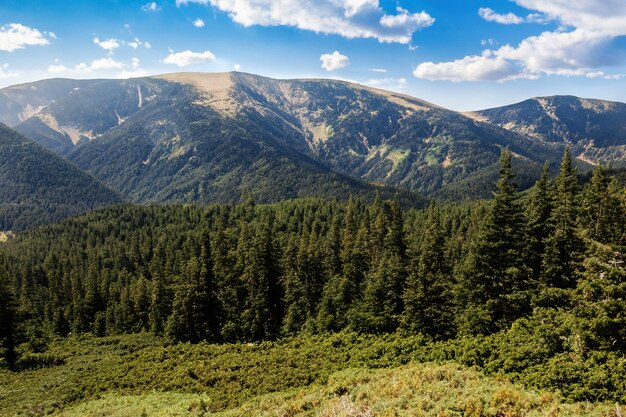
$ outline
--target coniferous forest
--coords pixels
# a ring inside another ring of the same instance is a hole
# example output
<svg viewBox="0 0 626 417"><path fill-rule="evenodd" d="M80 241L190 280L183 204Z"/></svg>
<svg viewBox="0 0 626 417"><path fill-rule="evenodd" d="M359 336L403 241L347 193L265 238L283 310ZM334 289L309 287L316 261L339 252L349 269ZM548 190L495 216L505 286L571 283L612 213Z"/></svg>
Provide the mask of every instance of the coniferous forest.
<svg viewBox="0 0 626 417"><path fill-rule="evenodd" d="M518 192L510 152L502 152L497 190L491 200L456 204L432 204L424 210L404 209L395 201L378 198L370 205L351 197L346 203L306 198L261 206L249 198L240 204L201 206L116 206L30 230L0 245L0 335L6 364L17 372L55 359L44 353L52 340L89 334L98 337L150 332L170 342L252 343L348 332L366 335L393 335L398 338L419 336L430 360L451 360L476 366L488 373L503 372L529 385L559 391L572 400L626 401L626 380L623 376L626 350L626 194L624 186L606 168L596 168L590 178L579 178L566 149L556 177L550 177L548 164L532 189Z"/></svg>

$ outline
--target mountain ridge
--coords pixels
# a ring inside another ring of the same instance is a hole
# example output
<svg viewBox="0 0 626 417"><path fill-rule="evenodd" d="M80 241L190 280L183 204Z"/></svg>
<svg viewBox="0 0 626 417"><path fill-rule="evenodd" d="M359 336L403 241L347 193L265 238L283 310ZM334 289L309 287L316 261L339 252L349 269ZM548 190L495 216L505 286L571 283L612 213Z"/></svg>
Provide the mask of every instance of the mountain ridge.
<svg viewBox="0 0 626 417"><path fill-rule="evenodd" d="M523 120L514 127L494 116L496 109L467 113L456 112L405 94L387 91L346 81L323 79L293 79L281 80L240 72L210 73L180 72L125 80L86 80L17 125L16 130L65 157L134 202L233 201L245 193L251 192L263 201L309 196L334 198L353 191L350 178L427 195L458 195L460 181L475 184L467 192L469 197L488 197L491 189L477 179L491 176L501 149L509 147L519 168L519 183L524 189L533 183L546 159L556 166L567 142L528 134L532 124ZM584 146L573 146L574 153L584 170L615 155L622 157L614 148L592 147L586 141ZM1 100L9 93L0 89L0 109L4 108ZM331 192L324 184L331 182L338 186Z"/></svg>

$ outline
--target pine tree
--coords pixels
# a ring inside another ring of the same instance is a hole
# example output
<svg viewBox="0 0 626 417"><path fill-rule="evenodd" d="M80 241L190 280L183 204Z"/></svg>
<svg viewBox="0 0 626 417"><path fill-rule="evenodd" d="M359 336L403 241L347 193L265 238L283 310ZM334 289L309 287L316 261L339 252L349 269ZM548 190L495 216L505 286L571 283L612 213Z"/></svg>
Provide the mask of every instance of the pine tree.
<svg viewBox="0 0 626 417"><path fill-rule="evenodd" d="M584 189L581 201L580 222L588 237L603 243L615 242L620 238L624 223L622 215L619 191L619 187L616 180L608 176L604 168L599 166L594 170L591 181Z"/></svg>
<svg viewBox="0 0 626 417"><path fill-rule="evenodd" d="M271 227L266 219L257 229L250 250L247 254L245 267L241 278L246 290L246 297L245 306L241 314L244 327L244 338L248 340L259 340L275 338L278 334L281 316L280 312L282 295L278 284L280 277L280 273L275 262L275 257L271 231Z"/></svg>
<svg viewBox="0 0 626 417"><path fill-rule="evenodd" d="M158 335L162 334L168 317L171 305L171 298L169 294L168 287L165 277L165 254L163 242L159 242L153 252L153 256L151 260L148 268L151 278L151 288L149 313L149 327L151 332Z"/></svg>
<svg viewBox="0 0 626 417"><path fill-rule="evenodd" d="M394 332L398 326L401 312L403 308L402 303L402 289L406 272L404 264L400 256L392 251L384 251L382 255L378 256L372 268L365 277L363 294L362 298L351 315L351 325L358 331L369 333L375 333Z"/></svg>
<svg viewBox="0 0 626 417"><path fill-rule="evenodd" d="M438 339L448 338L454 335L454 308L452 275L446 263L444 252L444 238L441 229L439 208L432 206L428 210L426 216L426 224L422 232L422 236L414 236L409 250L412 261L403 296L404 310L402 316L402 328L414 333L423 333Z"/></svg>
<svg viewBox="0 0 626 417"><path fill-rule="evenodd" d="M283 255L282 262L282 268L283 274L281 280L285 293L284 297L285 315L283 322L283 333L288 334L297 334L302 328L306 320L306 312L305 285L302 280L301 272L299 266L299 254L302 244L292 237L289 241Z"/></svg>
<svg viewBox="0 0 626 417"><path fill-rule="evenodd" d="M13 292L12 285L9 274L1 264L0 267L0 346L3 350L3 356L5 361L10 368L14 368L16 360L16 354L15 349L16 345L17 319L17 301Z"/></svg>
<svg viewBox="0 0 626 417"><path fill-rule="evenodd" d="M563 156L558 177L556 178L554 208L551 215L551 222L554 228L552 235L546 240L546 249L543 259L543 266L542 282L546 287L571 288L576 284L576 273L583 248L583 243L578 234L577 225L577 220L579 209L578 183L575 169L572 165L571 153L568 146Z"/></svg>
<svg viewBox="0 0 626 417"><path fill-rule="evenodd" d="M525 220L518 201L519 196L514 182L511 161L511 153L507 150L503 150L500 160L500 173L494 198L486 219L464 262L461 273L457 294L459 303L464 310L460 317L459 328L463 333L478 334L488 334L507 327L515 319L528 313L530 300L527 291L530 286L530 272L524 261L524 228Z"/></svg>
<svg viewBox="0 0 626 417"><path fill-rule="evenodd" d="M547 240L552 231L550 220L553 196L549 181L549 163L546 161L541 176L530 192L528 204L526 209L527 229L526 237L527 241L527 250L528 264L532 271L535 279L540 275L541 271L542 258L545 251L546 240Z"/></svg>
<svg viewBox="0 0 626 417"><path fill-rule="evenodd" d="M217 294L218 290L214 270L214 265L211 248L212 244L211 236L207 224L201 229L201 245L200 249L201 279L203 287L206 293L206 301L203 303L206 309L205 314L209 341L216 341L220 339L220 330L221 310Z"/></svg>
<svg viewBox="0 0 626 417"><path fill-rule="evenodd" d="M172 313L168 319L166 329L168 336L174 340L196 342L203 341L214 341L216 337L212 330L220 325L213 322L217 318L210 314L214 306L209 305L213 302L206 284L206 271L202 261L192 258L187 264L184 280L177 288L172 307Z"/></svg>

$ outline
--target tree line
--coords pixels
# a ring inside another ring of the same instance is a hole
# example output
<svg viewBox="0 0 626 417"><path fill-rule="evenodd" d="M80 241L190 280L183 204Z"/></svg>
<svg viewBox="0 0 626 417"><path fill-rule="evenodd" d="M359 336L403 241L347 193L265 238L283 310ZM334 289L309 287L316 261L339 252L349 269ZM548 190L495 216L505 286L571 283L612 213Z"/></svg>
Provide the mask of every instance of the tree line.
<svg viewBox="0 0 626 417"><path fill-rule="evenodd" d="M122 206L105 209L21 234L0 247L0 335L7 363L12 364L23 350L42 351L49 336L88 333L104 336L147 331L178 341L236 342L266 340L306 333L338 332L346 329L366 333L404 332L429 336L433 341L499 333L545 309L581 311L580 318L590 324L589 310L605 318L594 333L607 349L626 349L626 336L621 318L626 312L626 275L621 254L625 243L626 194L624 187L601 166L595 169L590 180L582 186L567 148L557 177L550 180L548 165L533 188L522 194L517 189L509 150L502 151L497 189L491 200L453 205L431 204L426 210L403 210L398 202L376 199L371 205L352 198L346 203L307 198L260 206L250 199L238 205L186 206Z"/></svg>

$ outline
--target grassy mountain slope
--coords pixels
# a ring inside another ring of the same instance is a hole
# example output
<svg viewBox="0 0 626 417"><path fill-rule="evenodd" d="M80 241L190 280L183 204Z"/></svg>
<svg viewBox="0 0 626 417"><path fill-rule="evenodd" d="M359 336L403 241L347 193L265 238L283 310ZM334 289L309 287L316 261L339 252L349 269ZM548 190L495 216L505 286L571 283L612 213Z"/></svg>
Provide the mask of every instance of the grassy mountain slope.
<svg viewBox="0 0 626 417"><path fill-rule="evenodd" d="M536 139L541 142L570 144L574 153L580 160L596 164L600 163L605 164L612 163L616 166L626 166L626 104L617 102L580 98L572 96L553 96L535 98L508 106L474 112L470 115L479 119L493 123L507 129Z"/></svg>
<svg viewBox="0 0 626 417"><path fill-rule="evenodd" d="M282 95L271 101L281 104L286 114L291 114L297 119L294 123L303 133L314 155L337 171L376 183L383 183L428 194L497 162L501 147L507 146L517 153L519 158L537 162L546 158L555 159L561 151L558 146L538 145L525 138L496 127L478 122L457 113L411 97L343 82L323 80L297 80L293 81L275 81ZM259 84L255 77L243 74L239 82L249 89Z"/></svg>
<svg viewBox="0 0 626 417"><path fill-rule="evenodd" d="M124 121L96 139L77 147L68 157L81 167L133 200L143 202L189 202L238 201L243 194L249 194L259 201L274 201L282 199L310 196L342 199L353 193L370 199L378 190L385 196L396 194L395 190L383 187L374 187L364 182L333 171L327 166L298 148L296 132L286 129L274 120L257 119L255 114L240 114L234 118L205 103L206 97L190 84L150 79L144 82L154 84L155 98L143 104L141 110L127 116ZM406 193L406 200L419 201L416 196Z"/></svg>
<svg viewBox="0 0 626 417"><path fill-rule="evenodd" d="M120 197L93 178L68 162L0 123L0 230L22 229L26 226L54 221L66 216L80 213L93 208L119 202Z"/></svg>

